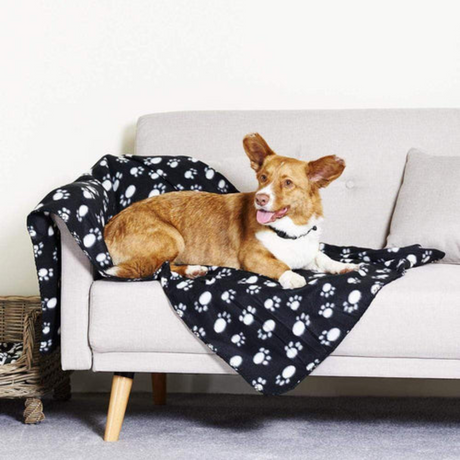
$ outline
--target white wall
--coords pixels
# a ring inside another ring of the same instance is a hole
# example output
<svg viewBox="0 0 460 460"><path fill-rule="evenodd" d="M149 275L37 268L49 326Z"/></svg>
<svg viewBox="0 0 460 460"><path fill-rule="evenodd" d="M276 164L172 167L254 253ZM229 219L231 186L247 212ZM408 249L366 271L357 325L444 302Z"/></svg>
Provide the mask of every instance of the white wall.
<svg viewBox="0 0 460 460"><path fill-rule="evenodd" d="M103 155L133 152L134 126L138 116L150 112L195 109L253 109L395 107L460 107L460 30L458 26L460 7L457 1L386 0L381 2L364 0L287 1L213 0L97 0L62 1L17 0L0 2L0 95L0 294L35 294L37 290L31 246L25 228L25 216L51 188L71 181Z"/></svg>

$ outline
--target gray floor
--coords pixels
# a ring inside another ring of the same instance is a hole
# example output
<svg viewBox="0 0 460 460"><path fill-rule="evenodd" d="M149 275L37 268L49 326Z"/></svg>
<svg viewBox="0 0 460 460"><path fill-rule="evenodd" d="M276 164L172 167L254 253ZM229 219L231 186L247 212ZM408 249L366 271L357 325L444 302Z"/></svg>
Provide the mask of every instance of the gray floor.
<svg viewBox="0 0 460 460"><path fill-rule="evenodd" d="M102 440L108 398L106 394L75 394L70 402L60 403L51 400L45 401L47 419L39 425L27 426L20 424L21 402L0 400L0 460L45 459L202 459L368 459L460 459L460 399L324 398L239 396L231 395L170 395L167 406L153 407L150 394L131 395L120 441L111 445Z"/></svg>

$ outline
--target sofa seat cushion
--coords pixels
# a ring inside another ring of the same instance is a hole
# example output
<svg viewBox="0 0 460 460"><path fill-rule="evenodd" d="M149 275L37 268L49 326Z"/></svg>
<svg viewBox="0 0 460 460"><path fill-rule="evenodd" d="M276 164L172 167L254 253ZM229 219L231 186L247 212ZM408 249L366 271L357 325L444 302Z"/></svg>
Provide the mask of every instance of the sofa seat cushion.
<svg viewBox="0 0 460 460"><path fill-rule="evenodd" d="M437 264L410 269L404 277L383 288L360 321L334 352L334 356L352 356L398 358L429 358L460 359L460 265ZM180 320L170 305L159 283L155 281L134 283L102 281L93 282L90 298L90 317L89 340L92 349L98 353L121 352L159 352L207 354L212 353Z"/></svg>

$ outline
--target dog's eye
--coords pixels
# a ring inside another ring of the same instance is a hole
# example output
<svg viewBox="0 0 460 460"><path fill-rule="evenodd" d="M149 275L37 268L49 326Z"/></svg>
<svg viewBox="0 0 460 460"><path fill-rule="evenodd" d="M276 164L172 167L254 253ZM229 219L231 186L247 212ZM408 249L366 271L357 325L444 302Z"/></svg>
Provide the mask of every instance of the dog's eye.
<svg viewBox="0 0 460 460"><path fill-rule="evenodd" d="M267 180L267 176L265 174L261 174L263 175L260 175L260 180L261 182L265 182Z"/></svg>
<svg viewBox="0 0 460 460"><path fill-rule="evenodd" d="M287 187L289 187L293 185L293 182L290 180L288 179L284 181L284 185Z"/></svg>

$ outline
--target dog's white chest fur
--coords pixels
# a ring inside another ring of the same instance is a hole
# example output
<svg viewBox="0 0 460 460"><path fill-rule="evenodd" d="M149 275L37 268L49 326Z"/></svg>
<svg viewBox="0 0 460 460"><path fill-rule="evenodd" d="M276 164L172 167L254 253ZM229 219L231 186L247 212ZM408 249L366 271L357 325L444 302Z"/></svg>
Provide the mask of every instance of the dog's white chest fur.
<svg viewBox="0 0 460 460"><path fill-rule="evenodd" d="M256 233L257 238L277 259L283 262L292 269L298 269L305 268L313 262L319 250L319 229L315 231L311 231L305 236L295 239L288 239L282 238L272 231L267 229ZM296 226L288 216L272 223L272 227L285 232L289 235L301 235L309 231L313 226L317 225L317 221L311 221L307 224L302 226Z"/></svg>

